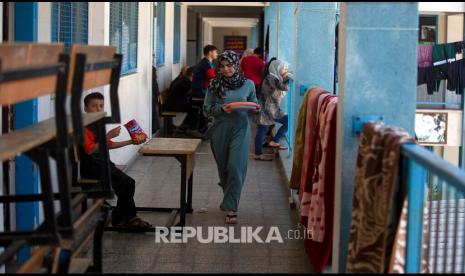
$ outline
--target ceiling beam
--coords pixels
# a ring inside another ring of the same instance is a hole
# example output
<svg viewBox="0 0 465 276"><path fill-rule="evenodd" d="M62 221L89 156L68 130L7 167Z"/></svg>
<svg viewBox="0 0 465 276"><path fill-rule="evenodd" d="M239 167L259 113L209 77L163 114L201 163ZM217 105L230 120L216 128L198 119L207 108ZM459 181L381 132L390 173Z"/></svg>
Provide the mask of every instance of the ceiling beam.
<svg viewBox="0 0 465 276"><path fill-rule="evenodd" d="M181 2L185 5L192 6L242 6L247 7L245 6L252 7L265 7L267 2Z"/></svg>
<svg viewBox="0 0 465 276"><path fill-rule="evenodd" d="M205 17L201 19L213 27L240 27L251 28L257 25L259 20L255 18L231 18L211 17Z"/></svg>

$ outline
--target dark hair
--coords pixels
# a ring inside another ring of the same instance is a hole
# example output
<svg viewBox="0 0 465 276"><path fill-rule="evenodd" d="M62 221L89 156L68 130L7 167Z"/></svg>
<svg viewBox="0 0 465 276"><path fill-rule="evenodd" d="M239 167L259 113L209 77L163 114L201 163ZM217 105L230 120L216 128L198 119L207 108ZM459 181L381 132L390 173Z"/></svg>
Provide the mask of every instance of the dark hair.
<svg viewBox="0 0 465 276"><path fill-rule="evenodd" d="M193 75L194 70L194 66L189 66L189 67L186 71L185 75L188 77Z"/></svg>
<svg viewBox="0 0 465 276"><path fill-rule="evenodd" d="M216 49L218 48L213 45L207 45L203 48L203 52L205 56L208 55L209 52L211 51L218 50Z"/></svg>
<svg viewBox="0 0 465 276"><path fill-rule="evenodd" d="M104 96L99 92L95 92L88 94L84 99L84 105L87 107L91 100L97 99L100 100L104 100Z"/></svg>
<svg viewBox="0 0 465 276"><path fill-rule="evenodd" d="M256 47L258 48L255 48L253 52L255 53L253 54L260 55L261 56L263 51L261 47Z"/></svg>

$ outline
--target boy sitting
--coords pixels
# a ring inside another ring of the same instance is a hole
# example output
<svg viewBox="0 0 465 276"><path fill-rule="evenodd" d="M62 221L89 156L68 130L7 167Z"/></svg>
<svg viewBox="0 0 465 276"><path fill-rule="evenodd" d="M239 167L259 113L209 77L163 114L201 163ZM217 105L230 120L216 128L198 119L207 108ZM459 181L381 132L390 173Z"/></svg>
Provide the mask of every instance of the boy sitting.
<svg viewBox="0 0 465 276"><path fill-rule="evenodd" d="M122 229L135 230L144 230L152 227L152 225L138 217L134 200L135 188L135 180L117 168L114 163L110 161L110 165L112 184L113 189L117 197L117 204L112 213L112 225ZM97 130L96 125L91 125L85 128L85 141L83 147L80 147L80 154L81 158L80 169L81 177L92 179L100 179L100 161L98 145L98 140L96 136ZM104 97L100 92L95 92L88 95L84 98L85 113L96 112L100 112L104 111ZM110 130L107 134L107 143L109 149L114 149L133 144L132 140L117 142L113 142L111 139L118 137L120 133L121 127L120 126Z"/></svg>

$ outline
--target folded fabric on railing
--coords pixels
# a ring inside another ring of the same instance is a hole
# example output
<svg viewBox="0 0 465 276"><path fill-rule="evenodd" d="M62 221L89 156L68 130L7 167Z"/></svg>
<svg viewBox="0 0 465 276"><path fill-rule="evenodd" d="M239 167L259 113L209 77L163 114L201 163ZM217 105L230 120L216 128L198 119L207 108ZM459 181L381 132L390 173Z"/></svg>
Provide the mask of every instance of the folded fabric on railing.
<svg viewBox="0 0 465 276"><path fill-rule="evenodd" d="M400 146L405 143L415 143L414 139L403 129L387 126L380 123L366 123L360 136L352 212L352 223L350 232L349 247L347 261L347 272L353 273L362 272L384 273L389 266L397 222L399 221L400 207L394 203L403 202L405 195L398 185L398 170L400 158Z"/></svg>
<svg viewBox="0 0 465 276"><path fill-rule="evenodd" d="M294 145L293 161L290 180L289 181L289 188L294 189L298 189L300 185L300 178L302 169L302 165L304 142L305 128L306 124L307 108L308 97L310 92L308 91L304 95L301 107L299 111L298 117L298 121L296 129Z"/></svg>
<svg viewBox="0 0 465 276"><path fill-rule="evenodd" d="M301 158L302 167L300 178L300 199L301 221L305 231L305 250L316 273L321 272L330 259L332 248L332 229L333 225L335 171L336 127L337 96L317 88L309 90L307 98L306 113L301 111L300 118L300 130L304 129L304 134L300 133L299 140L304 142L300 149L303 154ZM293 167L293 175L297 179L296 175ZM305 113L306 120L302 119Z"/></svg>
<svg viewBox="0 0 465 276"><path fill-rule="evenodd" d="M298 118L298 122L295 137L294 146L293 163L289 187L295 189L299 188L301 183L301 178L303 166L307 165L303 163L305 139L307 120L307 114L311 115L312 111L310 106L308 104L310 97L311 93L312 97L317 97L319 93L324 91L320 89L313 88L308 90L303 99L302 105L299 112Z"/></svg>

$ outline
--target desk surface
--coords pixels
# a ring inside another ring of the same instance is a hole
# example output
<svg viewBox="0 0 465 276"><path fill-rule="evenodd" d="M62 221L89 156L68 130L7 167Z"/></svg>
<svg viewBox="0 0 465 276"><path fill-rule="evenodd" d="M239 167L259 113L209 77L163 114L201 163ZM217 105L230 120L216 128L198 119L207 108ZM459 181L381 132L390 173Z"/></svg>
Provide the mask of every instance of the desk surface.
<svg viewBox="0 0 465 276"><path fill-rule="evenodd" d="M153 138L139 149L139 153L143 155L156 154L166 155L175 154L188 154L186 155L194 154L198 148L201 142L201 139L192 139L170 138Z"/></svg>
<svg viewBox="0 0 465 276"><path fill-rule="evenodd" d="M204 98L198 97L192 97L192 101L197 102L203 102L204 100Z"/></svg>

